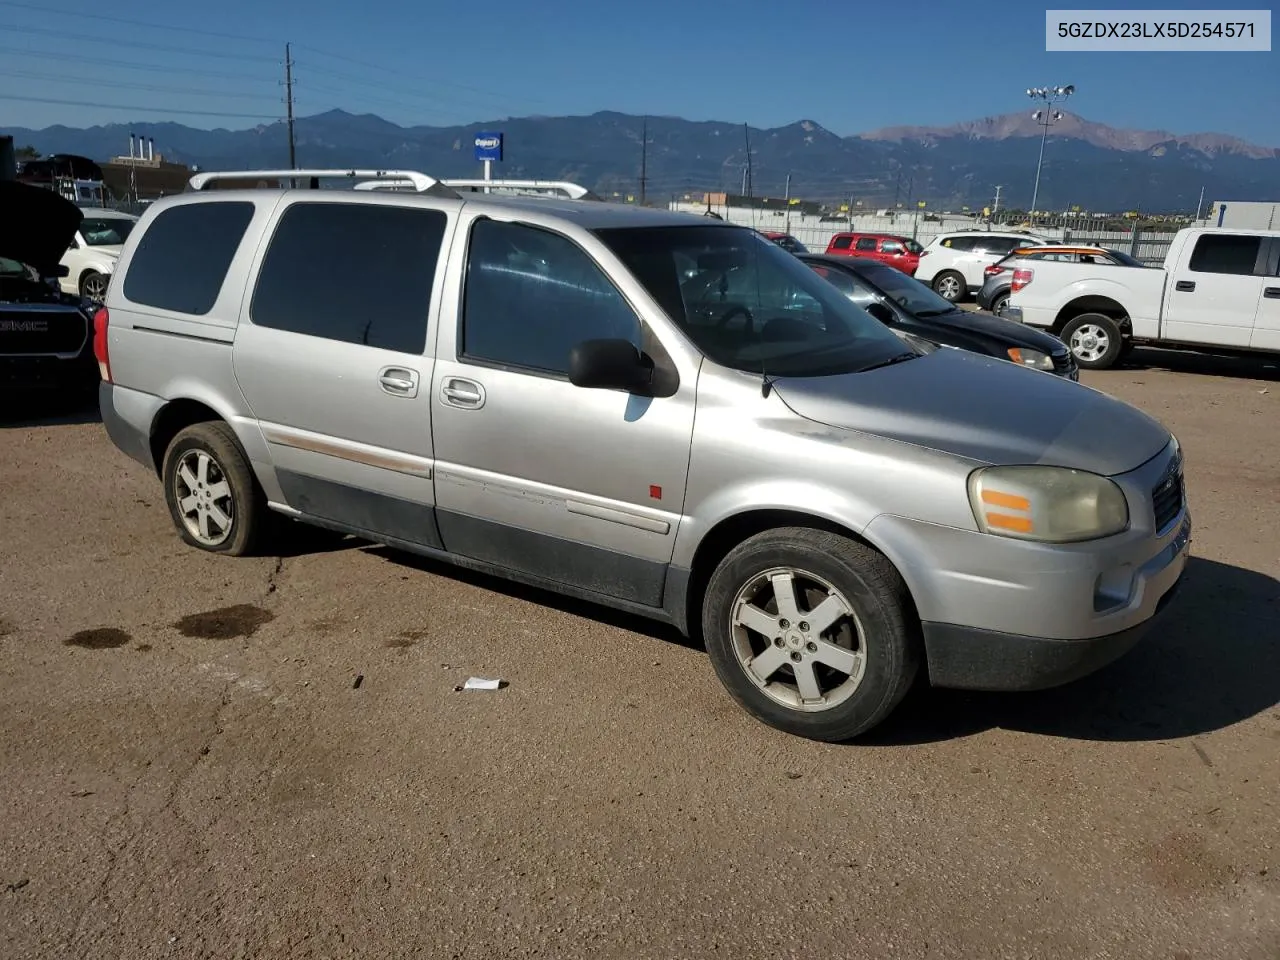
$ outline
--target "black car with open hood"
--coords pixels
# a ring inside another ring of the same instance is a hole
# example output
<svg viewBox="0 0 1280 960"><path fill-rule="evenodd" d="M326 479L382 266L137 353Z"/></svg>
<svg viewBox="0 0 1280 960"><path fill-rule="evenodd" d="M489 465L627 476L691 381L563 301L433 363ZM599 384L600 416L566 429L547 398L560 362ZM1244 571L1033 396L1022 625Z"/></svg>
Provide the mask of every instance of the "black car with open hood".
<svg viewBox="0 0 1280 960"><path fill-rule="evenodd" d="M72 241L83 216L76 206L51 190L15 181L0 181L0 388L63 387L73 389L96 387L97 372L92 350L92 304L82 298L61 293L57 281L63 270L59 263Z"/></svg>

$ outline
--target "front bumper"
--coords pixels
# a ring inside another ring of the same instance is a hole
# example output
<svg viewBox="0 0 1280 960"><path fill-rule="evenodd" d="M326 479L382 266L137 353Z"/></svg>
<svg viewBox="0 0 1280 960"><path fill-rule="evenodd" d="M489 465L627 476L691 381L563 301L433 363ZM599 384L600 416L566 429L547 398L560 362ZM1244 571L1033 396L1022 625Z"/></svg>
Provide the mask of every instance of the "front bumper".
<svg viewBox="0 0 1280 960"><path fill-rule="evenodd" d="M909 585L923 628L931 679L935 685L997 690L1036 689L1068 682L1113 660L1137 642L1172 596L1184 572L1190 549L1191 517L1185 502L1158 530L1152 494L1174 464L1173 444L1159 455L1130 473L1111 478L1123 489L1130 506L1130 529L1105 540L1072 544L1039 544L882 514L864 532L895 564Z"/></svg>
<svg viewBox="0 0 1280 960"><path fill-rule="evenodd" d="M990 691L1033 691L1063 685L1092 673L1118 659L1138 643L1160 619L1181 583L1179 578L1158 600L1152 618L1128 629L1104 636L1082 640L1053 640L939 623L923 623L923 630L930 684L936 687Z"/></svg>

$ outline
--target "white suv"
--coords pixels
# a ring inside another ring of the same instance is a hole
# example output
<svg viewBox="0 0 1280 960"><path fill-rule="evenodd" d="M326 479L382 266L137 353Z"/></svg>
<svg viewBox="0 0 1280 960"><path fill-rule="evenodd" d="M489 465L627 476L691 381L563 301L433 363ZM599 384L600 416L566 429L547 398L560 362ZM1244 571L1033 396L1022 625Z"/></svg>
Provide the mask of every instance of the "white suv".
<svg viewBox="0 0 1280 960"><path fill-rule="evenodd" d="M1048 239L1020 232L978 231L960 231L941 234L934 238L921 253L915 279L931 285L936 292L950 302L955 302L980 289L984 282L984 269L1020 247L1038 246L1049 243Z"/></svg>

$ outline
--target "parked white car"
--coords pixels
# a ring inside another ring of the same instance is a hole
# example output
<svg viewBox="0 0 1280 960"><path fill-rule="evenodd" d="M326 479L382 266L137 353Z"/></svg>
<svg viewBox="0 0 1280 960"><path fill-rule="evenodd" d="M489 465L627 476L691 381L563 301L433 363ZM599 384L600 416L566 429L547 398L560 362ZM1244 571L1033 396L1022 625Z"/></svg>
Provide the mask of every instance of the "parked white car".
<svg viewBox="0 0 1280 960"><path fill-rule="evenodd" d="M970 230L940 234L927 245L920 255L919 264L914 275L916 279L928 284L942 297L950 302L956 302L978 291L985 281L984 270L1016 249L1050 243L1048 239L1023 232L1009 231L980 231Z"/></svg>
<svg viewBox="0 0 1280 960"><path fill-rule="evenodd" d="M67 277L61 279L60 284L65 293L82 295L96 301L104 300L108 283L113 274L124 242L139 219L135 216L108 208L81 207L83 219L71 245L59 262L68 269Z"/></svg>
<svg viewBox="0 0 1280 960"><path fill-rule="evenodd" d="M1163 268L1052 262L1023 263L1014 270L1009 304L1002 315L1052 332L1068 344L1081 368L1110 368L1139 343L1186 349L1211 347L1218 351L1280 352L1280 230L1250 230L1194 227L1180 230L1172 240Z"/></svg>

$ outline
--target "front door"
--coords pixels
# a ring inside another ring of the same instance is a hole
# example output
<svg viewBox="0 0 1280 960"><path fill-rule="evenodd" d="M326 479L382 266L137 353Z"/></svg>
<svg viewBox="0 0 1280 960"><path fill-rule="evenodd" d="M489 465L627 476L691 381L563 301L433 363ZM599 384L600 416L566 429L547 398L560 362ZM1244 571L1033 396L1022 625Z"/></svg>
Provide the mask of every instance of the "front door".
<svg viewBox="0 0 1280 960"><path fill-rule="evenodd" d="M452 553L638 604L659 606L684 498L691 442L696 384L688 377L671 397L645 398L618 391L577 388L567 378L571 347L591 338L624 338L653 355L662 349L630 304L586 250L564 235L531 225L481 218L472 223L456 324L442 323L432 401L436 459L437 514L444 546Z"/></svg>
<svg viewBox="0 0 1280 960"><path fill-rule="evenodd" d="M285 504L305 514L376 536L439 548L440 542L434 518L431 402L432 366L428 318L439 309L439 285L435 281L450 223L445 211L389 204L337 203L289 198L266 250L245 317L238 326L234 346L234 375L266 439Z"/></svg>
<svg viewBox="0 0 1280 960"><path fill-rule="evenodd" d="M1168 273L1162 337L1176 341L1248 348L1266 281L1264 277L1267 245L1261 236L1214 231L1197 236L1190 257Z"/></svg>

